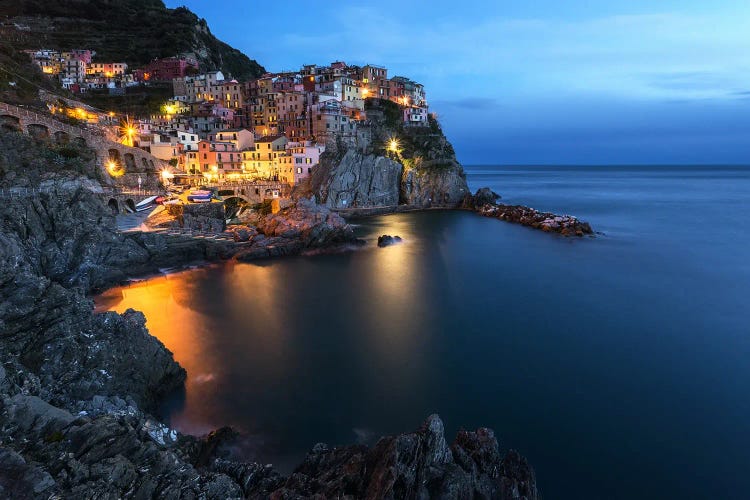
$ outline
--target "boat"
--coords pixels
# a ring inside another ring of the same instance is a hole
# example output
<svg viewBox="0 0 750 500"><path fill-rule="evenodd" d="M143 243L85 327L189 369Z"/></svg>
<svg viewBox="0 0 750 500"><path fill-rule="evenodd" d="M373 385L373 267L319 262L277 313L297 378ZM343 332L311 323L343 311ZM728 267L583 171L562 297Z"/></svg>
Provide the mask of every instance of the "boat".
<svg viewBox="0 0 750 500"><path fill-rule="evenodd" d="M197 189L199 190L193 190L188 193L187 198L189 202L197 203L201 203L210 202L213 195L212 191Z"/></svg>
<svg viewBox="0 0 750 500"><path fill-rule="evenodd" d="M147 210L153 207L158 196L151 196L136 204L135 207L136 211L139 212Z"/></svg>

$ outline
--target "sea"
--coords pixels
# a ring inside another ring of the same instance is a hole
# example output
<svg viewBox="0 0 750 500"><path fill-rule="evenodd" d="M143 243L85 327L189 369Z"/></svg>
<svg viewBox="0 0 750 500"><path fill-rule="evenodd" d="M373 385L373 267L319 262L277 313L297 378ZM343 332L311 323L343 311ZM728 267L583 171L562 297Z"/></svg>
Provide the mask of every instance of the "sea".
<svg viewBox="0 0 750 500"><path fill-rule="evenodd" d="M505 202L578 217L592 224L595 237L567 238L466 212L430 211L374 217L357 222L356 232L368 242L364 248L344 253L291 257L245 264L229 263L160 276L106 292L96 300L99 310L142 309L149 328L188 371L187 386L164 402L161 415L178 430L198 435L228 424L245 434L239 449L247 458L273 464L288 474L314 445L374 444L380 436L414 430L433 412L442 416L449 442L459 429L493 428L502 450L517 449L534 467L542 499L737 499L750 497L750 168L745 166L473 166L465 168L471 190L489 185ZM382 234L401 235L404 243L379 249L375 240Z"/></svg>

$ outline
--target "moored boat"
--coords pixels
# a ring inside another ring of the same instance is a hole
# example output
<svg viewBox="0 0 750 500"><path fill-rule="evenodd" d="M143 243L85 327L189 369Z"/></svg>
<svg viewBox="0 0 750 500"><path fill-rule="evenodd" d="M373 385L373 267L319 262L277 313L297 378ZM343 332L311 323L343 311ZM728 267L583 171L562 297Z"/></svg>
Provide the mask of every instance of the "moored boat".
<svg viewBox="0 0 750 500"><path fill-rule="evenodd" d="M135 207L136 211L139 212L147 210L153 207L158 196L151 196L136 204Z"/></svg>
<svg viewBox="0 0 750 500"><path fill-rule="evenodd" d="M188 193L187 198L188 202L201 203L210 202L213 195L212 191L197 189L199 190L193 190Z"/></svg>

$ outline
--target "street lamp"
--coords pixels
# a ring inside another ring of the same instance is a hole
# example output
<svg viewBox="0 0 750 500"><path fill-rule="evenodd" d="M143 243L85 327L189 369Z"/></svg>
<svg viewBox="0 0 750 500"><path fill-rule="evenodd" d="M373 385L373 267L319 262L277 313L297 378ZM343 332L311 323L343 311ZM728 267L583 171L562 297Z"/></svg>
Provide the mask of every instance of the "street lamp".
<svg viewBox="0 0 750 500"><path fill-rule="evenodd" d="M165 188L169 188L170 180L174 178L174 174L169 171L169 170L165 168L161 171L161 175L163 183Z"/></svg>
<svg viewBox="0 0 750 500"><path fill-rule="evenodd" d="M106 165L109 175L114 178L120 177L124 174L123 170L119 168L119 166L115 160L109 160Z"/></svg>

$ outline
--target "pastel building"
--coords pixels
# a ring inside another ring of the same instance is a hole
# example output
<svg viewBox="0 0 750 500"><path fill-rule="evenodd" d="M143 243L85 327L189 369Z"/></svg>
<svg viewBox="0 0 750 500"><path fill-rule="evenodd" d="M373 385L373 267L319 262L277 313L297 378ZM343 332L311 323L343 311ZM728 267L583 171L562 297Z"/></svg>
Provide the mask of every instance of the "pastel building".
<svg viewBox="0 0 750 500"><path fill-rule="evenodd" d="M193 58L183 57L170 57L166 58L155 59L148 64L143 70L143 79L153 81L171 81L177 78L182 78L186 76L189 71L197 71L199 66L197 61Z"/></svg>
<svg viewBox="0 0 750 500"><path fill-rule="evenodd" d="M320 156L325 150L325 145L308 141L302 142L290 142L287 146L287 150L291 157L291 163L292 169L289 183L295 185L310 176L314 167L317 166L320 160Z"/></svg>
<svg viewBox="0 0 750 500"><path fill-rule="evenodd" d="M426 126L428 123L428 108L424 107L415 106L405 107L403 111L404 122L409 125Z"/></svg>
<svg viewBox="0 0 750 500"><path fill-rule="evenodd" d="M375 97L377 98L388 99L390 94L390 88L388 80L388 73L385 67L374 65L365 65L361 71L361 80L367 89L366 95L362 96L365 98Z"/></svg>
<svg viewBox="0 0 750 500"><path fill-rule="evenodd" d="M121 76L127 71L128 65L123 62L117 63L116 61L111 63L92 63L88 65L86 71L87 75L108 77Z"/></svg>
<svg viewBox="0 0 750 500"><path fill-rule="evenodd" d="M254 134L249 130L242 128L235 128L231 129L226 129L216 132L213 136L213 140L221 142L225 142L234 144L236 150L241 151L255 148L254 147Z"/></svg>

